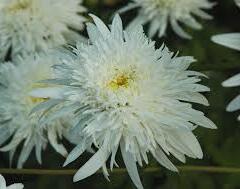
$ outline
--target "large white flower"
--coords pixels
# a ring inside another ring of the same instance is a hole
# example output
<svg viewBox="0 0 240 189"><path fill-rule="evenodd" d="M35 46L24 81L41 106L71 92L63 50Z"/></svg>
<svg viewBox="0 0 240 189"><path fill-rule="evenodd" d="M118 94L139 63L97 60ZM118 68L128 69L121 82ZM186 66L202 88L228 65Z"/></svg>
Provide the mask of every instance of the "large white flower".
<svg viewBox="0 0 240 189"><path fill-rule="evenodd" d="M6 182L3 176L1 174L0 177L0 189L23 189L24 188L23 184L19 183L15 184L13 184L7 187L6 184Z"/></svg>
<svg viewBox="0 0 240 189"><path fill-rule="evenodd" d="M87 45L78 45L74 55L70 55L59 65L54 66L58 72L55 79L46 81L46 83L52 83L65 86L59 89L61 93L56 90L57 98L65 99L64 109L65 113L74 113L78 122L73 126L74 133L79 133L85 136L67 158L65 165L73 161L83 153L89 146L94 145L98 150L93 156L74 176L74 181L79 181L93 174L102 167L106 177L108 176L106 165L107 159L111 157L110 164L111 170L116 165L115 156L120 147L122 155L129 174L137 188L143 188L138 173L136 163L142 166L143 162L148 163L147 153L151 153L160 164L173 171L177 171L176 167L171 163L167 156L171 154L181 161L185 163L185 155L194 158L202 158L202 151L197 139L192 132L197 126L209 128L216 128L213 122L206 118L202 112L195 110L189 102L208 105L206 98L198 92L210 91L208 87L199 84L201 73L186 70L194 60L192 57L176 57L164 45L159 49L155 49L154 42L147 39L143 32L143 28L139 25L129 31L123 31L122 22L119 16L115 16L110 29L98 18L92 15L95 25L91 23L87 24L87 29L91 43ZM38 90L44 96L53 96L48 102L54 101L53 88ZM60 113L56 111L52 116L56 117Z"/></svg>
<svg viewBox="0 0 240 189"><path fill-rule="evenodd" d="M216 35L212 37L212 41L218 44L234 49L240 51L240 33L230 33L228 34L222 34ZM238 74L230 78L222 83L223 86L226 87L235 87L240 86L240 73L238 73ZM239 95L231 101L227 107L227 111L232 112L238 110L240 110L240 95ZM235 0L236 4L240 7L240 2L239 0ZM240 121L240 116L239 114L238 120Z"/></svg>
<svg viewBox="0 0 240 189"><path fill-rule="evenodd" d="M68 37L72 37L78 35L70 29L81 30L83 27L83 23L86 19L78 14L86 11L84 7L81 4L82 0L1 0L0 5L0 59L4 58L7 52L11 49L11 54L14 59L17 55L28 54L34 52L44 51L50 48L57 47L66 43Z"/></svg>
<svg viewBox="0 0 240 189"><path fill-rule="evenodd" d="M47 124L39 121L41 114L30 114L32 109L41 102L45 101L47 97L42 98L32 97L30 93L34 88L45 87L45 85L41 85L36 82L53 76L53 70L51 66L57 61L51 56L48 57L44 56L37 56L33 57L29 57L19 60L17 65L10 63L5 63L0 66L0 141L0 145L4 146L0 148L0 151L10 151L12 157L16 149L23 140L24 144L18 161L18 167L21 168L35 146L36 157L39 163L41 163L41 151L45 149L48 139L55 150L64 156L66 156L67 152L63 146L57 142L58 138L61 138L65 131L66 124L61 124L59 119ZM8 139L12 140L7 144ZM47 112L43 113L47 115Z"/></svg>
<svg viewBox="0 0 240 189"><path fill-rule="evenodd" d="M120 10L119 12L125 12L135 8L140 8L137 17L132 21L131 25L140 24L145 24L149 22L150 23L148 35L152 38L157 32L159 37L163 37L166 33L167 27L170 22L172 28L176 34L183 38L191 39L191 36L184 31L181 27L178 22L180 22L194 29L201 29L202 27L195 19L192 15L198 16L204 19L212 19L212 16L204 12L203 9L211 9L215 3L212 3L207 0L132 0L133 2L128 5Z"/></svg>

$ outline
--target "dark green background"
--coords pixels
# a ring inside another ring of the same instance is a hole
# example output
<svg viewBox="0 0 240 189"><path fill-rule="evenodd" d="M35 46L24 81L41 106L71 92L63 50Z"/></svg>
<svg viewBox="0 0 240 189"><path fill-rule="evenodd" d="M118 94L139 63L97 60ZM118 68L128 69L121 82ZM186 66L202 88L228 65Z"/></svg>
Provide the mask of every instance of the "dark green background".
<svg viewBox="0 0 240 189"><path fill-rule="evenodd" d="M238 9L232 0L217 0L218 4L213 10L209 11L214 17L214 20L206 21L201 21L205 28L200 31L187 30L192 34L194 40L183 40L174 35L170 29L166 38L162 39L155 38L158 47L164 42L172 51L179 51L180 55L190 55L195 57L199 61L193 65L191 69L196 70L200 70L210 77L202 82L211 87L211 93L205 93L210 101L211 106L206 108L202 106L197 107L206 113L218 126L218 130L210 130L202 128L198 128L195 133L202 146L204 152L204 156L203 160L196 160L188 159L187 165L192 165L226 167L240 167L240 123L236 120L237 116L240 112L232 113L225 112L225 108L229 101L240 92L239 88L222 88L221 82L240 71L240 53L215 44L210 41L210 37L215 34L230 32L240 32L240 9ZM139 170L145 189L230 189L236 189L240 188L240 173L233 173L229 174L223 173L207 173L190 171L177 174L161 168L158 172L145 172ZM7 179L8 184L16 182L23 182L26 189L50 189L54 188L59 189L129 189L134 187L130 179L127 174L120 174L112 173L110 183L105 180L102 174L97 174L77 183L72 183L72 176L33 176L11 175L4 175ZM117 0L98 0L89 0L84 2L89 9L89 11L101 17L106 23L110 23L110 19L113 12L127 3L127 1ZM56 169L61 168L64 159L55 153L51 147L50 146L43 154L44 165L40 166L36 163L33 153L24 168L35 168ZM9 166L8 159L8 154L0 154L0 168L6 168ZM86 154L82 159L75 162L68 168L79 168L90 156ZM122 16L125 26L137 12L133 11ZM153 158L149 166L159 166ZM176 165L182 165L178 162L173 160ZM72 146L65 141L71 150ZM122 161L119 153L119 161ZM84 35L87 35L85 30Z"/></svg>

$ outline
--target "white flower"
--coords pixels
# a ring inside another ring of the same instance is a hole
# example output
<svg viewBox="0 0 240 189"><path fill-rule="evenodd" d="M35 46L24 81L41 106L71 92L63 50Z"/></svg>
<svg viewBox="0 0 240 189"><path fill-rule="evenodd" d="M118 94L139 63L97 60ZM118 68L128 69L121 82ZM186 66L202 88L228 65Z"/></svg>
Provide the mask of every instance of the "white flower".
<svg viewBox="0 0 240 189"><path fill-rule="evenodd" d="M35 147L36 156L39 163L41 163L41 152L46 146L48 140L55 149L58 152L64 156L66 156L67 152L63 145L58 144L57 140L62 137L65 127L60 122L60 120L56 120L47 124L39 121L41 114L30 114L32 109L38 104L45 101L47 97L39 98L31 96L32 89L46 86L36 83L37 81L53 77L53 69L50 67L56 62L53 57L39 56L34 57L29 57L19 60L17 65L10 63L2 64L0 68L0 113L0 145L6 144L0 148L0 151L10 151L11 157L13 156L16 149L23 140L25 144L22 146L22 150L19 156L18 167L21 168L34 148ZM4 143L11 138L10 142L7 144ZM43 113L47 115L47 112Z"/></svg>
<svg viewBox="0 0 240 189"><path fill-rule="evenodd" d="M228 34L222 34L216 35L212 37L212 41L218 44L234 49L240 51L240 33L230 33ZM221 84L225 87L235 87L240 86L240 73L238 73L238 74L228 79ZM240 93L238 96L231 101L227 107L227 111L231 112L235 111L240 110ZM240 2L239 0L235 0L236 4L240 7ZM240 116L239 114L238 119L240 122Z"/></svg>
<svg viewBox="0 0 240 189"><path fill-rule="evenodd" d="M81 155L89 146L94 145L98 150L93 156L74 176L74 181L79 181L95 173L99 168L103 167L104 175L108 177L106 166L107 159L111 157L110 164L111 170L116 165L115 156L120 147L122 155L129 174L137 188L143 188L138 174L136 162L142 167L143 162L148 163L147 153L151 153L160 164L173 171L177 171L176 167L171 163L167 156L171 154L181 161L185 163L185 155L194 158L202 158L202 151L197 139L192 132L197 126L209 128L216 128L213 122L206 118L202 112L195 110L189 102L208 105L206 98L198 92L210 91L208 87L199 84L201 73L186 70L194 60L192 57L176 57L164 45L159 49L155 49L154 42L148 40L143 32L143 28L139 25L128 31L123 31L122 22L119 16L115 16L110 29L98 18L92 15L95 25L91 23L87 24L87 29L91 43L87 45L78 45L72 60L68 58L60 65L55 66L58 72L55 79L48 82L63 85L60 96L56 90L57 98L65 99L64 113L73 113L78 121L72 129L77 133L81 133L85 136L67 158L65 165L73 161ZM49 88L41 91L42 96L52 96L51 103L55 95L49 94L54 88ZM52 114L57 117L58 111Z"/></svg>
<svg viewBox="0 0 240 189"><path fill-rule="evenodd" d="M191 36L184 31L181 27L178 22L180 22L194 29L200 29L203 27L194 19L193 15L200 17L204 19L212 19L212 16L204 12L203 9L210 9L216 4L210 2L207 0L132 0L133 2L128 5L120 10L119 12L125 12L135 8L140 8L137 17L132 21L131 26L137 24L145 24L149 22L150 24L148 33L150 37L153 37L157 32L159 37L163 37L166 33L167 27L169 23L176 34L183 38L191 39Z"/></svg>
<svg viewBox="0 0 240 189"><path fill-rule="evenodd" d="M34 52L45 51L50 48L57 47L66 44L68 37L78 36L76 33L69 29L70 28L77 30L81 30L83 27L83 23L86 19L82 16L78 14L87 11L81 4L82 0L1 0L0 7L0 59L4 59L7 52L11 49L11 55L14 59L18 55L28 54Z"/></svg>
<svg viewBox="0 0 240 189"><path fill-rule="evenodd" d="M6 182L3 176L1 174L0 177L0 189L23 189L24 188L23 184L17 183L18 184L13 184L7 187L6 184Z"/></svg>

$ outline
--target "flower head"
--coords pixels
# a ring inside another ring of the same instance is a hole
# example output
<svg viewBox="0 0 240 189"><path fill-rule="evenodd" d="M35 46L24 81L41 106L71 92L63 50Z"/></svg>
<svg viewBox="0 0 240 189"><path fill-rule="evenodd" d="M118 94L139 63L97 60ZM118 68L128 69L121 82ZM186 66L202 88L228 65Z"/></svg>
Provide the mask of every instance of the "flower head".
<svg viewBox="0 0 240 189"><path fill-rule="evenodd" d="M3 176L1 174L0 176L0 188L3 189L23 189L24 188L23 184L17 183L19 184L14 184L7 187L6 184L6 182Z"/></svg>
<svg viewBox="0 0 240 189"><path fill-rule="evenodd" d="M0 148L0 151L10 151L12 155L23 140L24 142L18 163L18 167L21 168L35 146L35 150L37 159L41 164L41 152L46 146L48 139L55 150L64 156L66 156L67 152L63 146L57 142L57 139L62 137L65 130L65 125L61 124L60 120L54 120L54 122L48 122L48 124L38 122L42 114L48 114L45 111L40 114L30 114L32 109L38 104L47 100L48 96L39 98L31 95L31 91L36 88L43 88L47 86L36 83L37 81L53 77L53 69L50 67L56 62L53 57L39 56L29 57L18 60L18 64L8 63L2 64L0 68L0 140L0 145L4 146ZM10 143L5 144L10 138L11 138Z"/></svg>
<svg viewBox="0 0 240 189"><path fill-rule="evenodd" d="M55 79L49 81L63 86L60 97L65 101L64 107L66 112L74 113L77 122L72 129L86 137L79 141L79 145L71 152L66 161L65 165L73 161L85 151L90 146L94 145L98 150L93 156L74 176L74 181L78 181L93 174L102 167L106 177L108 176L106 165L107 159L111 157L110 165L111 169L116 165L115 158L116 152L120 149L128 172L135 185L139 188L143 188L137 171L136 163L142 166L143 162L148 163L148 158L147 154L151 153L160 164L173 171L177 171L176 167L171 163L167 156L171 154L185 163L185 155L194 158L202 158L202 150L192 131L198 126L209 128L216 128L213 122L206 118L202 112L193 109L191 102L208 105L207 99L198 92L209 91L209 88L199 84L201 73L186 70L194 60L192 57L176 57L164 45L159 49L155 49L154 43L144 35L142 25L127 31L123 31L122 22L119 16L115 16L110 29L98 18L92 15L95 24L86 24L91 44L78 46L72 59L63 60L62 64L54 66L58 72ZM44 95L51 96L50 89L40 91ZM56 99L53 94L49 101ZM53 112L53 116L59 114Z"/></svg>
<svg viewBox="0 0 240 189"><path fill-rule="evenodd" d="M169 22L170 23L175 33L181 37L189 39L192 37L184 31L178 23L178 21L194 29L201 29L202 27L195 19L192 15L198 16L204 19L211 19L212 17L208 14L203 11L203 9L209 9L213 7L214 3L211 3L207 0L132 0L133 2L120 10L120 12L125 12L134 8L139 8L139 12L137 17L132 21L131 26L137 24L143 24L150 23L149 30L149 37L153 37L157 32L159 37L165 36L167 28Z"/></svg>
<svg viewBox="0 0 240 189"><path fill-rule="evenodd" d="M212 41L218 44L240 51L240 33L231 33L227 34L222 34L216 35L212 37ZM238 74L228 79L221 84L225 87L235 87L240 86L240 73L238 73ZM227 107L227 111L231 112L235 111L240 110L240 95L239 95L231 101ZM240 2L239 0L235 0L236 4L240 7ZM240 122L240 116L239 114L238 119Z"/></svg>
<svg viewBox="0 0 240 189"><path fill-rule="evenodd" d="M7 52L11 49L12 58L14 58L18 55L23 55L35 52L44 51L51 48L66 44L69 36L76 36L77 34L68 28L79 30L83 28L83 22L87 19L77 13L85 12L85 8L80 4L82 0L9 0L1 0L0 7L0 46L1 50L0 55L0 59L4 59Z"/></svg>

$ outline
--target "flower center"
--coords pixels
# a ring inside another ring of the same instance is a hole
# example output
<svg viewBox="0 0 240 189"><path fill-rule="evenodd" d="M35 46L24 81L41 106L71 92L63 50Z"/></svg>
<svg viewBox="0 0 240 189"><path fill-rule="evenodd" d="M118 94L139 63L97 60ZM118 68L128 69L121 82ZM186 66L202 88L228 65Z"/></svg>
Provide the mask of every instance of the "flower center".
<svg viewBox="0 0 240 189"><path fill-rule="evenodd" d="M129 78L130 80L129 76L123 74L118 76L108 83L108 87L112 89L112 90L116 90L122 87L127 88L129 84Z"/></svg>
<svg viewBox="0 0 240 189"><path fill-rule="evenodd" d="M118 68L115 68L115 72L116 72L110 80L111 81L107 82L107 88L111 89L112 90L117 90L123 88L127 88L132 87L133 83L136 78L136 73L135 68L131 67L127 69L123 69L121 72Z"/></svg>
<svg viewBox="0 0 240 189"><path fill-rule="evenodd" d="M6 10L9 12L14 13L28 9L31 5L32 1L31 3L31 0L16 0L16 1L7 6L5 9Z"/></svg>

